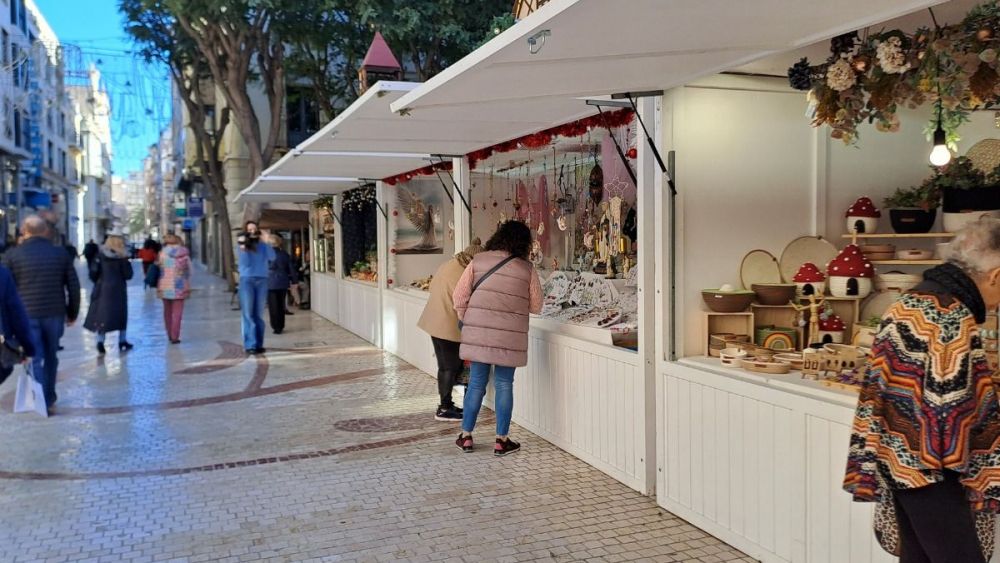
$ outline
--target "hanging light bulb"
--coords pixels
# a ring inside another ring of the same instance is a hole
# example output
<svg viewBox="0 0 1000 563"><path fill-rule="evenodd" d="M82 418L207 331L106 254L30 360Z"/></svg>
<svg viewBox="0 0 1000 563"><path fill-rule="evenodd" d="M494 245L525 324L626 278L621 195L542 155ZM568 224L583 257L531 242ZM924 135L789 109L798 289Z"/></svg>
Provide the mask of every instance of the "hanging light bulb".
<svg viewBox="0 0 1000 563"><path fill-rule="evenodd" d="M951 160L952 156L946 145L946 135L939 121L938 125L933 136L934 147L930 154L929 160L932 165L940 166L946 165Z"/></svg>

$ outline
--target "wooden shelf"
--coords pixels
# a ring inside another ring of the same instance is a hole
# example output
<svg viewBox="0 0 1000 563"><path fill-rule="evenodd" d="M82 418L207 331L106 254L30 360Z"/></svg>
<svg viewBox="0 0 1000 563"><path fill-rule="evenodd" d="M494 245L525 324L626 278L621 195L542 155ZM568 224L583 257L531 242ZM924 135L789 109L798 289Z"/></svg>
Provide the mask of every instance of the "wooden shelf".
<svg viewBox="0 0 1000 563"><path fill-rule="evenodd" d="M914 265L931 266L943 264L944 260L932 259L927 260L881 260L871 261L872 264L879 265Z"/></svg>
<svg viewBox="0 0 1000 563"><path fill-rule="evenodd" d="M860 234L856 235L859 239L918 239L923 238L927 239L946 238L952 238L956 235L954 233L938 232L930 233L901 234L893 233L882 233ZM845 239L850 239L855 236L851 234L845 234L841 237Z"/></svg>

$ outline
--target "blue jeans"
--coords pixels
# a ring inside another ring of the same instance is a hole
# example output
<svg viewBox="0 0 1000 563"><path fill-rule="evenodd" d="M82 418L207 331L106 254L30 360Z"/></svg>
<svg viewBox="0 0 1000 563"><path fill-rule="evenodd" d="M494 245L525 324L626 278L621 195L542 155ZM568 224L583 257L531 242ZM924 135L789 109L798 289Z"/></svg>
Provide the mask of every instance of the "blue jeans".
<svg viewBox="0 0 1000 563"><path fill-rule="evenodd" d="M508 436L513 406L513 384L515 368L503 366L472 362L470 377L470 381L465 393L463 408L462 431L471 433L474 429L486 390L492 368L494 372L496 431L497 436Z"/></svg>
<svg viewBox="0 0 1000 563"><path fill-rule="evenodd" d="M250 351L263 348L265 326L262 314L267 301L268 290L267 279L263 277L240 278L238 286L242 320L242 333L244 349Z"/></svg>
<svg viewBox="0 0 1000 563"><path fill-rule="evenodd" d="M52 317L30 318L29 325L36 350L36 355L32 358L34 378L42 384L47 406L51 406L57 401L57 395L55 389L57 377L58 363L57 353L60 339L64 332L66 319L61 316Z"/></svg>

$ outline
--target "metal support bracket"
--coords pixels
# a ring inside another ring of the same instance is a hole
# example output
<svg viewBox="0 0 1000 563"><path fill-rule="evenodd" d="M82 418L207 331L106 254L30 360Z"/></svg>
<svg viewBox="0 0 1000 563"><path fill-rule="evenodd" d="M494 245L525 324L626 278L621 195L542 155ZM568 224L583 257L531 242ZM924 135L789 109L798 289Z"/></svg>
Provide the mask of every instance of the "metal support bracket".
<svg viewBox="0 0 1000 563"><path fill-rule="evenodd" d="M663 96L663 91L632 92L611 94L612 100L587 100L586 104L596 106L600 112L602 107L631 107L643 131L647 143L653 153L662 174L664 174L672 195L676 196L677 192L673 177L665 163L657 146L650 134L639 111L635 100L642 97ZM627 103L622 99L628 99Z"/></svg>
<svg viewBox="0 0 1000 563"><path fill-rule="evenodd" d="M617 153L625 167L634 186L638 186L637 178L635 173L632 169L627 157L613 132L604 117L603 108L599 105L597 105L599 113L602 117L606 129L607 129L616 149Z"/></svg>
<svg viewBox="0 0 1000 563"><path fill-rule="evenodd" d="M450 171L446 171L453 187L455 192L458 194L465 208L470 215L472 212L470 204L455 181L453 176ZM441 171L435 168L435 172L447 192L447 188L441 175ZM439 157L441 163L446 162L445 158ZM454 199L450 196L449 197L454 205Z"/></svg>

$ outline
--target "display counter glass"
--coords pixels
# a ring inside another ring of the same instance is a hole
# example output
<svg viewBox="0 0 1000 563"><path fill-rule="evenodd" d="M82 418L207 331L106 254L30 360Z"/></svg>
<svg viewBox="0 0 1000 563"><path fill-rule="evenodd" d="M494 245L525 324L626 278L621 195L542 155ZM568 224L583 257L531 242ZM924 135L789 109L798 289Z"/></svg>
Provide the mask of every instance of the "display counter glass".
<svg viewBox="0 0 1000 563"><path fill-rule="evenodd" d="M332 210L328 207L318 207L314 206L311 211L312 240L310 245L311 255L306 258L311 262L313 271L323 273L332 273L336 271L336 224Z"/></svg>
<svg viewBox="0 0 1000 563"><path fill-rule="evenodd" d="M344 278L362 282L375 283L378 278L378 231L376 191L374 186L366 186L345 192L342 197L341 215L342 249L344 265L342 269Z"/></svg>
<svg viewBox="0 0 1000 563"><path fill-rule="evenodd" d="M626 116L622 125L610 129L594 128L573 136L555 135L543 137L535 148L523 146L504 152L496 152L472 163L472 235L486 242L499 224L507 220L521 220L529 226L535 237L530 257L543 283L545 305L540 317L548 321L545 326L574 325L605 333L596 340L630 348L635 346L638 328L636 263L639 240L636 225L636 188L630 174L635 168L636 141L634 117ZM617 145L625 159L619 157Z"/></svg>

